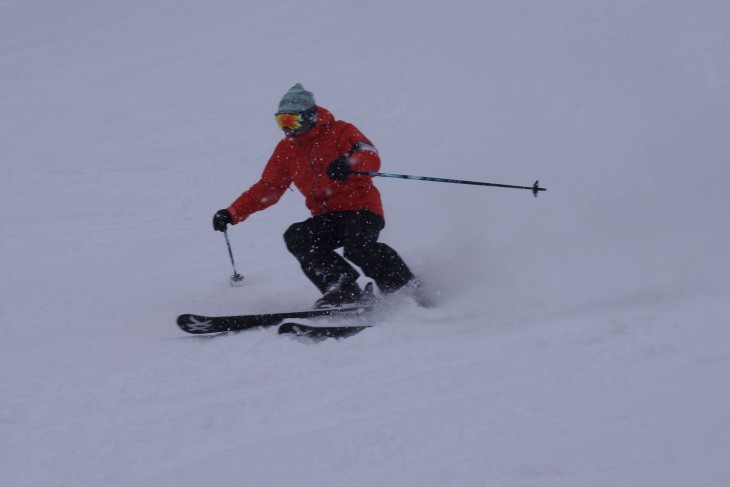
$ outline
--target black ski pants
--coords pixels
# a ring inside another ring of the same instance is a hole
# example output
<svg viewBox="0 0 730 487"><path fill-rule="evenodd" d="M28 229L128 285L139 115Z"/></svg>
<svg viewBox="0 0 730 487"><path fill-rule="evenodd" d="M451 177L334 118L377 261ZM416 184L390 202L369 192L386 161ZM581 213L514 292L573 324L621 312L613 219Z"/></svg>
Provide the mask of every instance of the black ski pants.
<svg viewBox="0 0 730 487"><path fill-rule="evenodd" d="M359 267L366 276L373 279L382 292L392 292L402 287L414 277L410 270L395 250L383 243L378 242L379 233L385 227L384 219L379 215L367 210L328 213L310 218L302 222L293 224L284 234L284 240L289 251L298 259L305 274L322 293L356 282L359 274L348 261ZM344 258L334 251L342 247Z"/></svg>

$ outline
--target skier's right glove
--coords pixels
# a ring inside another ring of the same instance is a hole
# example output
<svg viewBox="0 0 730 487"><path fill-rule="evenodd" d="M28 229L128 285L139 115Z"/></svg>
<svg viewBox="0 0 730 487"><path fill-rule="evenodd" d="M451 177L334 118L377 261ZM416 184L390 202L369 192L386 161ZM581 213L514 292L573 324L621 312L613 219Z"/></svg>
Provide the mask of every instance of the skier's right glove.
<svg viewBox="0 0 730 487"><path fill-rule="evenodd" d="M213 220L213 227L215 231L219 231L224 232L226 229L228 224L231 224L232 220L231 214L225 209L221 209L214 215Z"/></svg>
<svg viewBox="0 0 730 487"><path fill-rule="evenodd" d="M337 181L343 181L347 180L352 171L349 161L348 156L342 156L332 161L331 161L326 169L328 175L332 180Z"/></svg>

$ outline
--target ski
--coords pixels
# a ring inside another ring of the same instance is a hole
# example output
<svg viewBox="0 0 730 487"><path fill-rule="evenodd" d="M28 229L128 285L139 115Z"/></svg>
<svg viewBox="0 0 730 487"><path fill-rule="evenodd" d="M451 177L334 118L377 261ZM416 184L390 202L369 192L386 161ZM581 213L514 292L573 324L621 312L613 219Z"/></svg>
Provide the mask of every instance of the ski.
<svg viewBox="0 0 730 487"><path fill-rule="evenodd" d="M303 319L327 316L357 316L370 310L372 306L352 306L348 307L317 309L279 313L258 314L225 316L206 316L191 314L183 314L177 317L177 324L183 331L193 334L208 334L244 330L257 327L264 327L277 325L288 319Z"/></svg>
<svg viewBox="0 0 730 487"><path fill-rule="evenodd" d="M316 339L337 338L346 338L357 334L371 326L367 325L351 326L313 326L292 322L287 322L280 325L278 330L278 334L291 334L296 336Z"/></svg>

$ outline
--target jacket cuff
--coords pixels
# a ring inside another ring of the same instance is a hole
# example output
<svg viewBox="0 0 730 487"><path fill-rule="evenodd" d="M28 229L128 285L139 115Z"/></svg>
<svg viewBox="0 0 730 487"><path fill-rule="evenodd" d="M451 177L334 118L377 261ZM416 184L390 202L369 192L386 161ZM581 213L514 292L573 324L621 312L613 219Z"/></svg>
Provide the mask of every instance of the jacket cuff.
<svg viewBox="0 0 730 487"><path fill-rule="evenodd" d="M240 215L233 206L231 206L227 208L227 210L231 216L231 224L234 225L239 223L243 221L247 218L247 215Z"/></svg>

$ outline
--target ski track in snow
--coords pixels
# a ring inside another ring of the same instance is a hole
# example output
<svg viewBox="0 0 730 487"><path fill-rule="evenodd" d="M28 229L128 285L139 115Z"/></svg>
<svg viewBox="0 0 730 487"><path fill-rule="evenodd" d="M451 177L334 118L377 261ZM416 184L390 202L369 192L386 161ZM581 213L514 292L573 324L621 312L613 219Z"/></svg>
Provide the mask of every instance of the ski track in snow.
<svg viewBox="0 0 730 487"><path fill-rule="evenodd" d="M730 484L729 353L730 229L723 223L727 180L725 131L730 122L730 7L715 1L514 3L482 2L281 2L96 2L0 1L0 299L0 486L144 485L500 486L521 487L678 486L723 487ZM318 297L286 250L281 237L289 224L307 217L301 195L291 191L275 206L229 231L238 270L246 277L241 287L229 287L230 265L222 236L210 230L210 217L255 181L279 137L272 116L279 97L297 81L314 92L318 102L359 127L378 145L386 172L530 185L537 178L548 190L536 199L527 191L379 179L388 225L381 234L440 295L438 308L426 310L396 299L387 313L372 317L375 326L351 338L313 343L263 328L220 337L186 336L173 323L181 312L221 315L306 308Z"/></svg>

